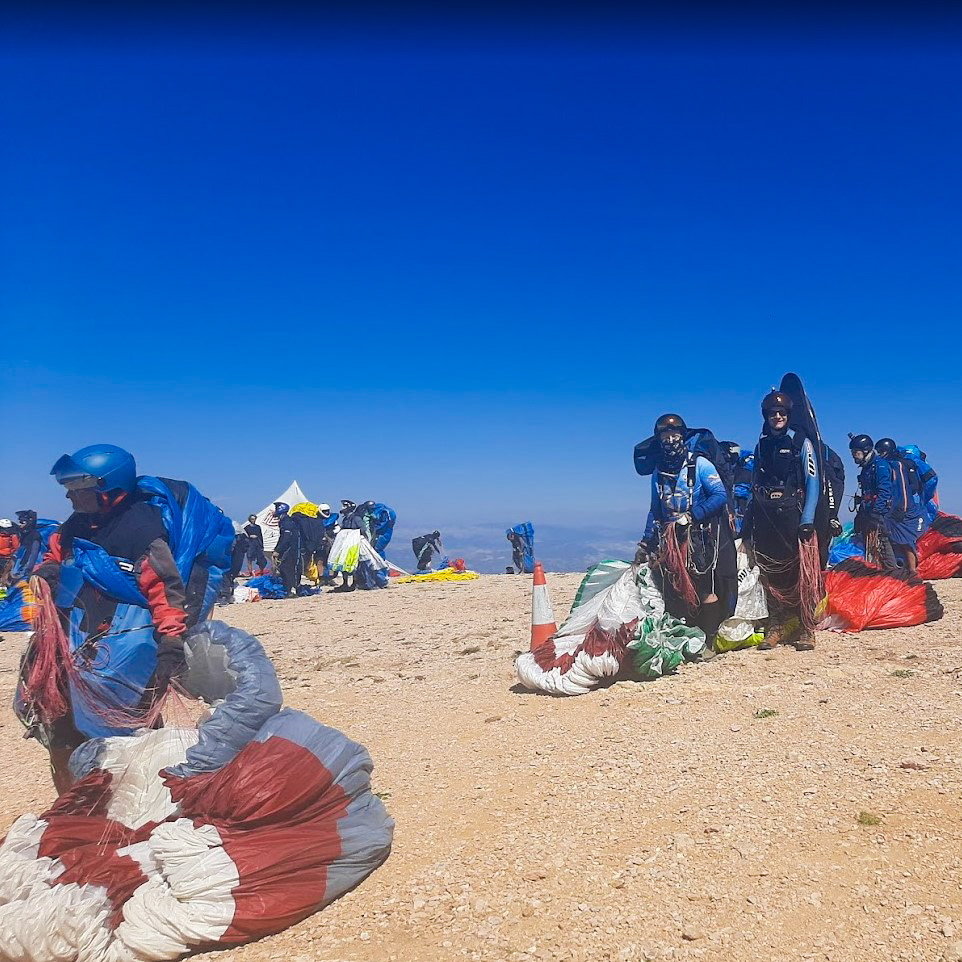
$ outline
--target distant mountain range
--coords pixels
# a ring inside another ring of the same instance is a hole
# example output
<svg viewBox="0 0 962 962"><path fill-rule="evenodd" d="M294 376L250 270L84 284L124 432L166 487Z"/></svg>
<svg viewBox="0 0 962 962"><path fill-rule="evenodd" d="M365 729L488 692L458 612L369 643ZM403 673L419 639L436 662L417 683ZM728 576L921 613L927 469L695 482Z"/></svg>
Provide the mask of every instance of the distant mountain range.
<svg viewBox="0 0 962 962"><path fill-rule="evenodd" d="M640 533L627 532L623 527L571 526L543 523L535 525L535 555L548 571L581 572L599 561L607 559L632 560ZM460 526L452 525L441 529L445 552L451 559L462 556L468 568L484 573L503 573L511 563L511 547L505 536L505 526L479 524ZM410 539L425 532L398 526L386 553L389 560L409 571L415 563Z"/></svg>

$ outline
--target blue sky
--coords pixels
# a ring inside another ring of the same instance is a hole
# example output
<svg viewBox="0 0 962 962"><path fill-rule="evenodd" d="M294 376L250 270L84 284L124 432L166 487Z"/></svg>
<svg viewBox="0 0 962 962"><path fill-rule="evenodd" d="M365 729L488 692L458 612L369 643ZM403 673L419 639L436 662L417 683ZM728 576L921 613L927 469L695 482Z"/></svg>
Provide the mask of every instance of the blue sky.
<svg viewBox="0 0 962 962"><path fill-rule="evenodd" d="M57 516L65 504L47 472L58 455L99 439L128 446L145 472L190 479L235 517L258 508L295 478L317 500L374 498L395 506L405 530L533 522L640 534L649 490L631 469L631 450L665 409L748 445L759 432L758 399L790 368L806 380L829 443L844 451L848 430L920 443L943 478L943 503L962 511L958 435L962 209L959 43L945 25L761 24L619 22L612 12L589 21L570 11L550 24L498 15L463 22L426 17L371 24L278 17L114 24L20 21L0 50L0 179L0 308L5 336L0 514L30 505Z"/></svg>

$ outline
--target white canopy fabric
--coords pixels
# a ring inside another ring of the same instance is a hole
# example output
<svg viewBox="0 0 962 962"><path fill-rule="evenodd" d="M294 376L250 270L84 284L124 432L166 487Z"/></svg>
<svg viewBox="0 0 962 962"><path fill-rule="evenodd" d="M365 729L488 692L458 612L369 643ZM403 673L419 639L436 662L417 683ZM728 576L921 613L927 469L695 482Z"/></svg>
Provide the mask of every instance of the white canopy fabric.
<svg viewBox="0 0 962 962"><path fill-rule="evenodd" d="M263 535L265 552L270 553L279 539L279 529L278 522L274 514L274 502L284 502L293 508L298 503L309 501L295 479L282 494L275 498L256 515L256 522L261 528Z"/></svg>

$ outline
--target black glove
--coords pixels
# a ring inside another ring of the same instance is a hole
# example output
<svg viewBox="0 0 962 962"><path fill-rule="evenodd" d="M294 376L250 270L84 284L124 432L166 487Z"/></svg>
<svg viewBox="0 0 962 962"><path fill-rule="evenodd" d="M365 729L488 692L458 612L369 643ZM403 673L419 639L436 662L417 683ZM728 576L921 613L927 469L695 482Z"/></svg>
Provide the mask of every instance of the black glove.
<svg viewBox="0 0 962 962"><path fill-rule="evenodd" d="M815 534L815 528L814 524L808 523L803 523L798 526L798 531L797 531L799 540L806 541L810 539Z"/></svg>
<svg viewBox="0 0 962 962"><path fill-rule="evenodd" d="M832 538L842 536L844 529L842 523L836 518L832 518L829 523L829 529Z"/></svg>
<svg viewBox="0 0 962 962"><path fill-rule="evenodd" d="M634 564L641 564L647 562L650 552L648 544L644 541L637 542L638 543L634 558Z"/></svg>
<svg viewBox="0 0 962 962"><path fill-rule="evenodd" d="M172 682L176 681L185 670L186 664L182 648L163 645L158 648L156 668L146 687L154 699L162 698L166 693Z"/></svg>

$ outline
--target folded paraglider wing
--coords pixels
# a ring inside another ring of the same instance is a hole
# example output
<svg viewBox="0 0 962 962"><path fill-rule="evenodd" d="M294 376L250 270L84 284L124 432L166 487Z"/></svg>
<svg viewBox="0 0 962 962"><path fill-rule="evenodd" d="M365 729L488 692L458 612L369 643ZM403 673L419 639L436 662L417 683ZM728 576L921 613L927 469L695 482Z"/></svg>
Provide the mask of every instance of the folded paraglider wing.
<svg viewBox="0 0 962 962"><path fill-rule="evenodd" d="M841 563L826 573L825 582L827 601L825 616L818 627L853 632L874 628L906 627L941 619L943 608L933 588L919 578L900 573L888 573L853 558Z"/></svg>
<svg viewBox="0 0 962 962"><path fill-rule="evenodd" d="M527 688L558 695L578 695L594 689L605 679L618 675L632 648L640 677L651 678L671 671L686 657L695 657L704 646L704 634L698 629L691 629L666 614L662 597L646 565L637 567L622 561L605 561L589 570L581 584L568 617L556 634L532 651L522 653L515 662L519 681Z"/></svg>
<svg viewBox="0 0 962 962"><path fill-rule="evenodd" d="M22 580L9 588L5 589L5 594L0 599L0 630L15 632L31 630L34 621L36 610L36 603L28 581Z"/></svg>
<svg viewBox="0 0 962 962"><path fill-rule="evenodd" d="M927 580L937 580L962 576L962 518L939 512L928 531L917 542L919 576Z"/></svg>
<svg viewBox="0 0 962 962"><path fill-rule="evenodd" d="M241 943L277 932L315 912L357 884L389 856L394 824L370 789L371 759L364 747L299 712L282 708L276 673L259 643L251 636L215 621L197 627L187 636L187 688L215 706L196 730L171 728L91 740L75 752L70 764L79 781L42 816L24 815L15 822L0 849L0 958L37 962L54 958L82 962L138 962L173 959L193 950Z"/></svg>

